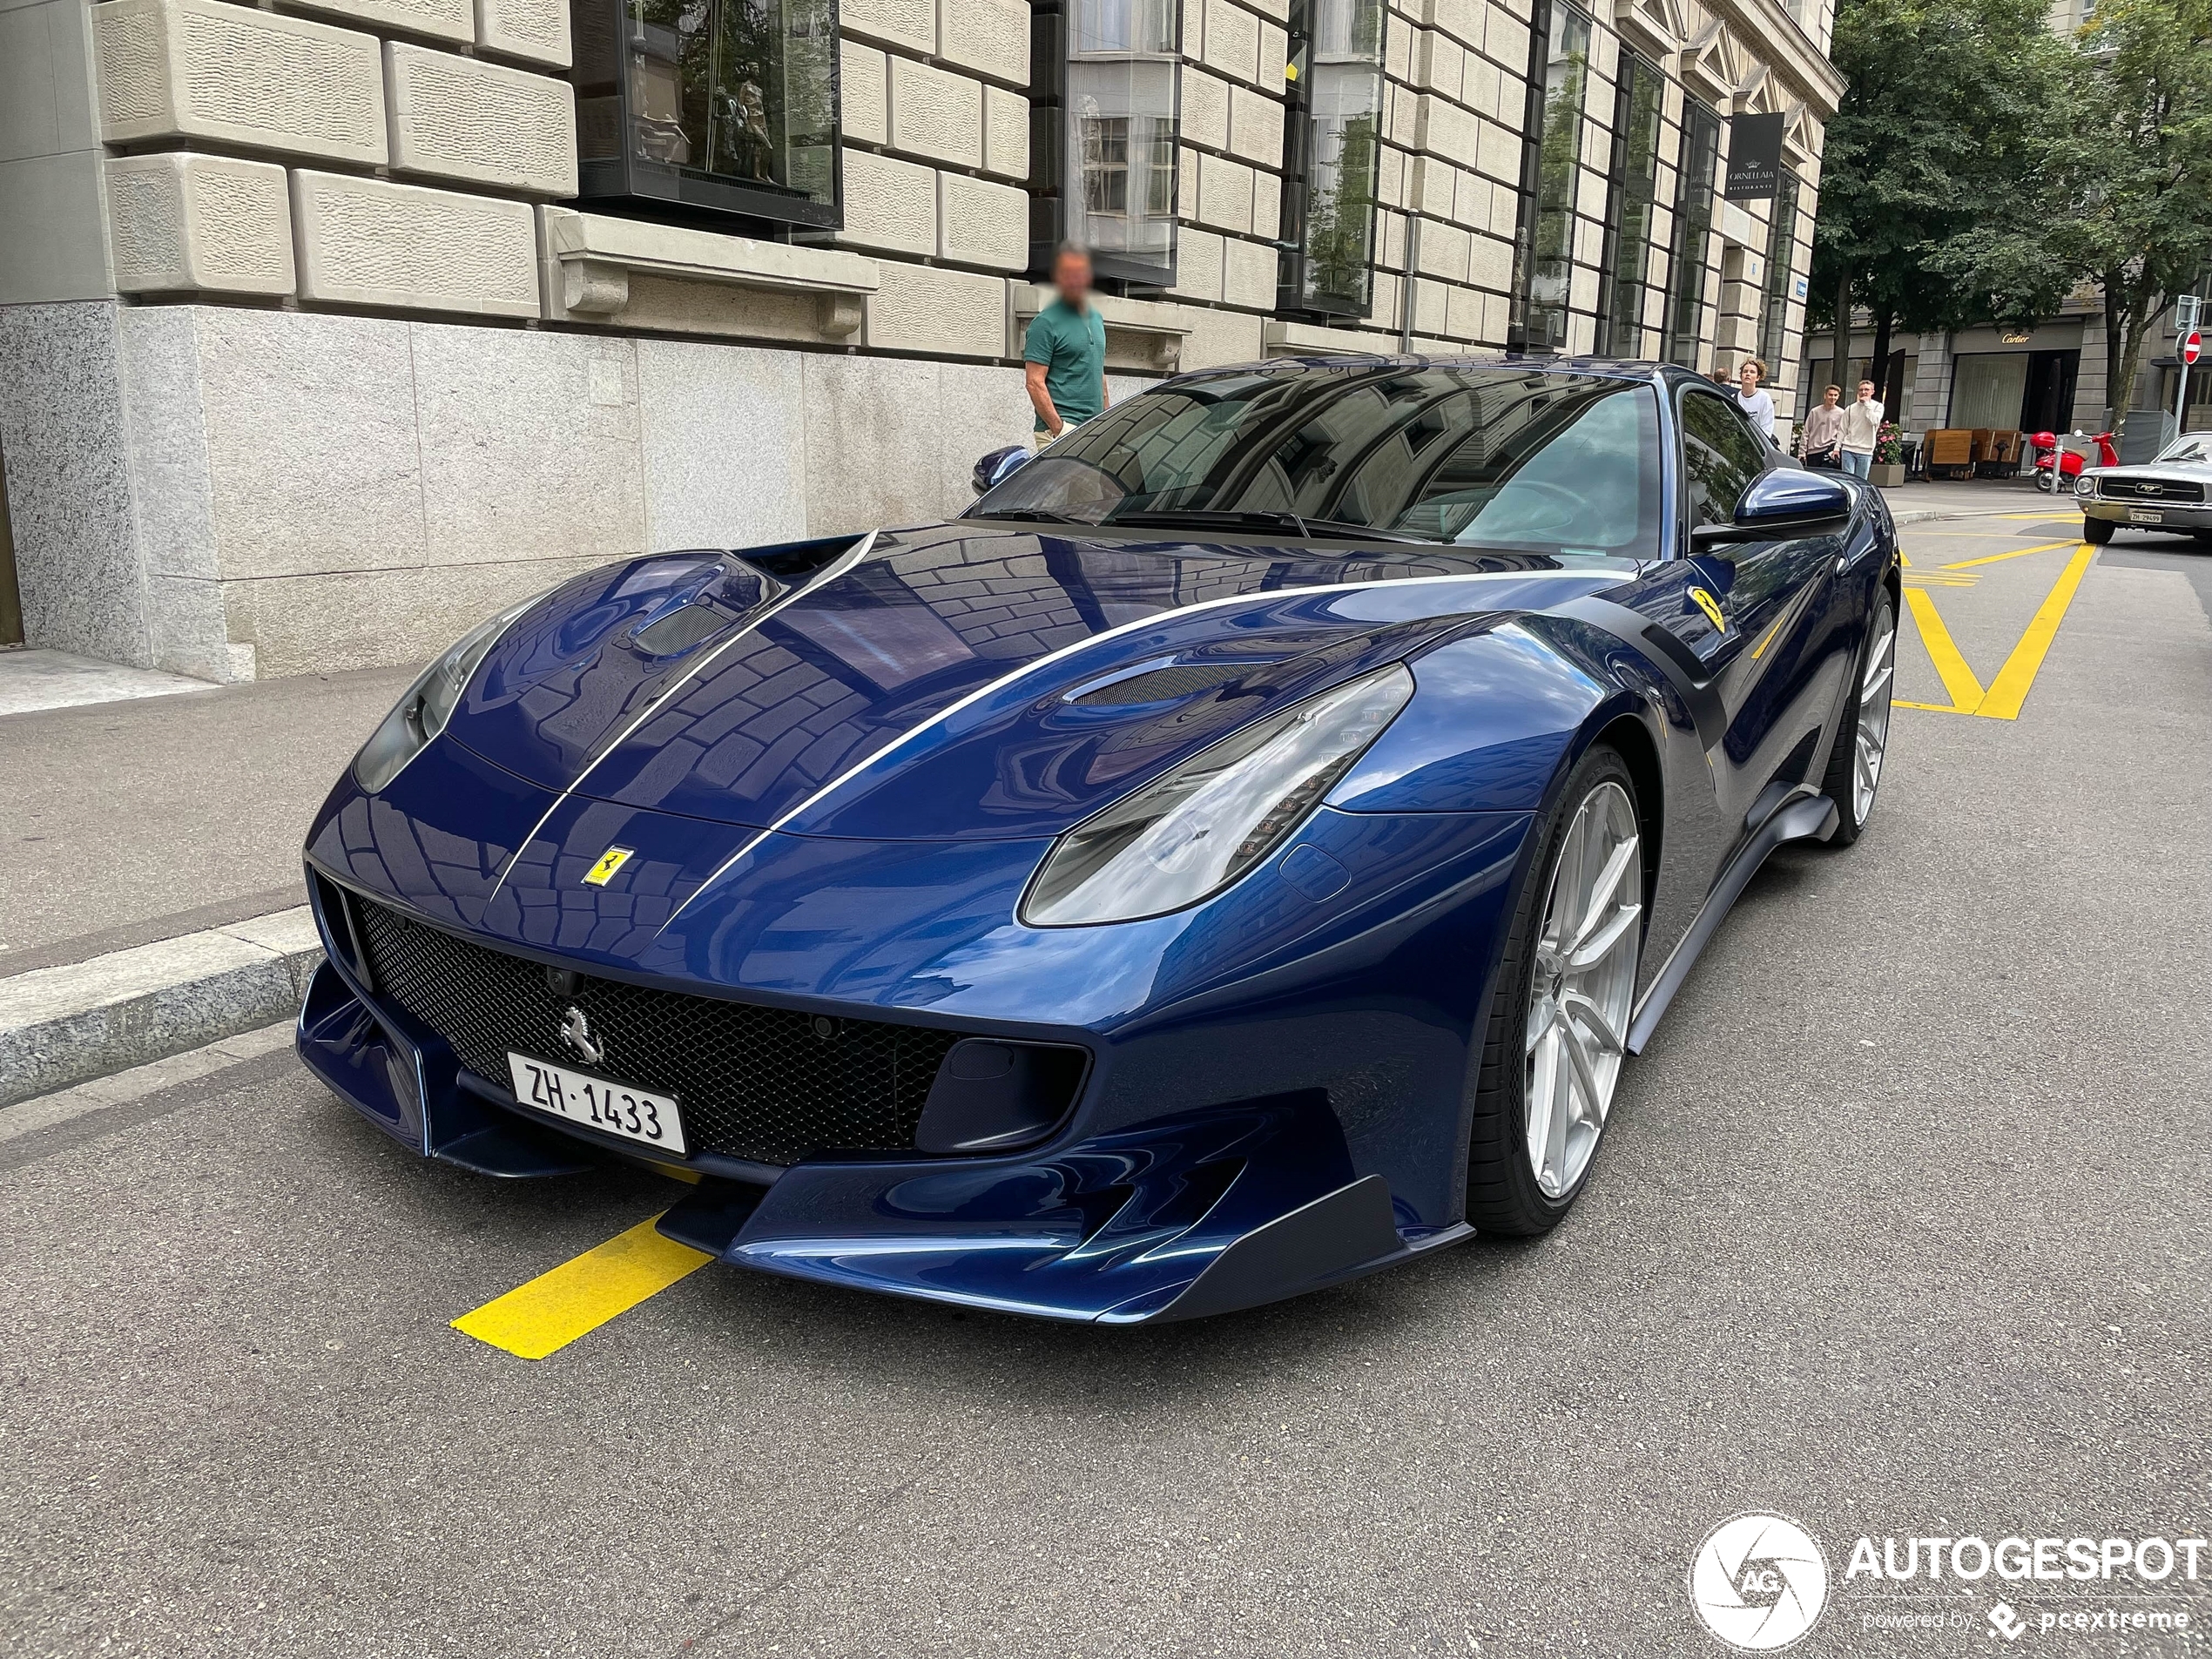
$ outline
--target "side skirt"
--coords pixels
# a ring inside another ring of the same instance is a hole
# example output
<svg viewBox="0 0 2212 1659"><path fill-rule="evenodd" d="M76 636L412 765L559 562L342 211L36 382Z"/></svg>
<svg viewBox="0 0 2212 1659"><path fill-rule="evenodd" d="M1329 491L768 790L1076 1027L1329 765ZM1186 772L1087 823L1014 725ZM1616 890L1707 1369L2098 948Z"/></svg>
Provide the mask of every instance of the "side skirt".
<svg viewBox="0 0 2212 1659"><path fill-rule="evenodd" d="M1697 958L1748 883L1775 847L1788 840L1809 839L1825 840L1833 833L1839 819L1836 804L1824 795L1800 795L1770 814L1723 870L1690 927L1638 1005L1624 1048L1631 1055L1641 1053Z"/></svg>

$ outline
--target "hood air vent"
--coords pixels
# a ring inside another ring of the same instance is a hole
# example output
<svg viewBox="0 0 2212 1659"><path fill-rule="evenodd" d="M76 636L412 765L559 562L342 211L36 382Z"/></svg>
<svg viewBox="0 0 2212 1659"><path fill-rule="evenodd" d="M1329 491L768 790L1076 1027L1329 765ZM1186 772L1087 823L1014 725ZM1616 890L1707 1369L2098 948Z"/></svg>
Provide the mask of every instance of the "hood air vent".
<svg viewBox="0 0 2212 1659"><path fill-rule="evenodd" d="M1230 683L1249 673L1256 664L1181 664L1151 670L1080 691L1068 700L1084 706L1129 705L1173 700Z"/></svg>

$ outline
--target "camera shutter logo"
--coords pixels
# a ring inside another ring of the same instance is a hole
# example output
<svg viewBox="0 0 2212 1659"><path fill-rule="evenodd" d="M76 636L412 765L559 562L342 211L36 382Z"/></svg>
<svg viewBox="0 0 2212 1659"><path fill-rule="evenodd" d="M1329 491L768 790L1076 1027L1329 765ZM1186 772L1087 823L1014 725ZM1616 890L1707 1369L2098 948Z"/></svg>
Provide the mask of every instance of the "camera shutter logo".
<svg viewBox="0 0 2212 1659"><path fill-rule="evenodd" d="M1791 1646L1811 1630L1826 1602L1828 1581L1827 1564L1817 1543L1805 1529L1787 1518L1766 1513L1747 1513L1725 1521L1707 1535L1693 1558L1689 1580L1689 1598L1703 1624L1720 1642L1744 1652L1776 1651Z"/></svg>

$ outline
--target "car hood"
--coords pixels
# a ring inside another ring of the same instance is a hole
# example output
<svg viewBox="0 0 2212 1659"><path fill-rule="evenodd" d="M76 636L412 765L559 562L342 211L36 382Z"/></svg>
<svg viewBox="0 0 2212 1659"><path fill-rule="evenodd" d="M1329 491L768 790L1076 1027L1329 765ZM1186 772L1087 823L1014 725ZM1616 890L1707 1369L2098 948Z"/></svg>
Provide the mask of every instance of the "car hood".
<svg viewBox="0 0 2212 1659"><path fill-rule="evenodd" d="M455 710L446 736L499 768L566 795L765 830L879 840L1020 839L1055 833L1249 720L1493 617L1555 604L1625 581L1630 563L1412 547L1383 550L1089 538L966 522L779 550L660 555L588 573L531 608L489 656Z"/></svg>

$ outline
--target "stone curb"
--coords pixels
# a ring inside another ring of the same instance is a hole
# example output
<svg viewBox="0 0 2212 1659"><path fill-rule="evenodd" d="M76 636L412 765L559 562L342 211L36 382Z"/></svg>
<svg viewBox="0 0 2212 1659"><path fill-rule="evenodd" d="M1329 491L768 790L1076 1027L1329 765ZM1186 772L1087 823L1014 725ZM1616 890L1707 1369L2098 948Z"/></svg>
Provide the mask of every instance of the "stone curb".
<svg viewBox="0 0 2212 1659"><path fill-rule="evenodd" d="M321 959L320 943L307 907L301 906L252 920L0 979L0 1109L287 1020L295 1015L309 977Z"/></svg>

